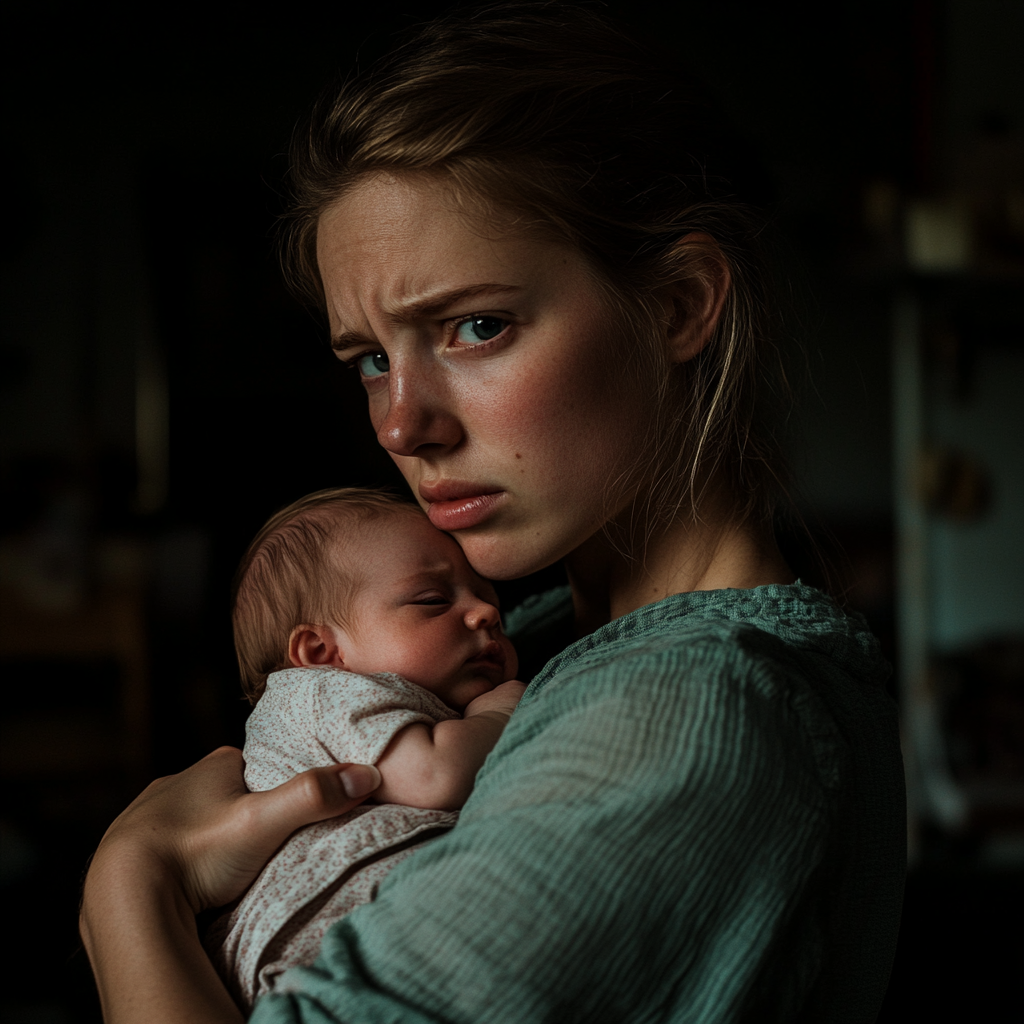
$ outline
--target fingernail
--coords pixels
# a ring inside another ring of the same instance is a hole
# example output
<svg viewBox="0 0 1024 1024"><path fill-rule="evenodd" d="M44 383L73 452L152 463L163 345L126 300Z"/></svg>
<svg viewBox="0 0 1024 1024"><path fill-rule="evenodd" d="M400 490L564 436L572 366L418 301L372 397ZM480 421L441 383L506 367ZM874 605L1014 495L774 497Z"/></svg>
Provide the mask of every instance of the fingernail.
<svg viewBox="0 0 1024 1024"><path fill-rule="evenodd" d="M365 796L379 787L381 783L381 775L374 765L357 765L350 766L339 773L346 795L353 799Z"/></svg>

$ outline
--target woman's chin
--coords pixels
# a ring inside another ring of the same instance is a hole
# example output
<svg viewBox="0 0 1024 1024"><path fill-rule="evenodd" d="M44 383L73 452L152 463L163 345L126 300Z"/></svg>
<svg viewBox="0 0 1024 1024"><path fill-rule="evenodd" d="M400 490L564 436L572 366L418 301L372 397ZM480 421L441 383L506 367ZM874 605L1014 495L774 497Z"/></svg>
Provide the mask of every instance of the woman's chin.
<svg viewBox="0 0 1024 1024"><path fill-rule="evenodd" d="M477 573L487 579L496 580L510 580L520 578L548 567L561 559L567 553L561 549L540 543L540 538L535 538L533 543L515 534L502 533L497 535L467 531L453 534L470 564Z"/></svg>

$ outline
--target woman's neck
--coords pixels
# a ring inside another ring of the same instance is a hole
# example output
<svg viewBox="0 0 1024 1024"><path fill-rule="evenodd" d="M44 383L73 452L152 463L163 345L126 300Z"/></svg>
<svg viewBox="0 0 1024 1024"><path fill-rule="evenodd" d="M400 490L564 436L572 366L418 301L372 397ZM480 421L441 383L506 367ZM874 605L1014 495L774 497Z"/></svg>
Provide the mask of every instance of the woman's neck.
<svg viewBox="0 0 1024 1024"><path fill-rule="evenodd" d="M725 521L705 513L701 518L675 522L649 538L634 550L614 541L603 531L591 537L566 558L566 568L574 599L577 634L581 636L618 617L676 593L731 588L745 589L772 583L791 583L795 577L782 557L770 532L747 522Z"/></svg>

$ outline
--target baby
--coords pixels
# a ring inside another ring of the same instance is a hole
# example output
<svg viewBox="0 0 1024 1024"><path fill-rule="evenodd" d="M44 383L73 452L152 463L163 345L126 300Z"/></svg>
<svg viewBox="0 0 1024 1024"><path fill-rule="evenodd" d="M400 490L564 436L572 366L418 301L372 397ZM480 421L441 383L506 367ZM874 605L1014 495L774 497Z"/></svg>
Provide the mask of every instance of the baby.
<svg viewBox="0 0 1024 1024"><path fill-rule="evenodd" d="M272 517L249 547L238 572L232 621L243 686L254 708L246 726L245 781L251 790L267 790L310 768L345 762L376 764L383 780L372 801L340 817L306 827L289 838L240 901L213 924L205 939L207 950L235 998L246 1011L284 969L314 962L327 927L357 906L372 900L383 877L420 844L450 828L472 789L476 773L499 738L525 687L515 680L518 657L502 631L493 587L472 570L458 545L414 506L377 491L338 488L307 496Z"/></svg>

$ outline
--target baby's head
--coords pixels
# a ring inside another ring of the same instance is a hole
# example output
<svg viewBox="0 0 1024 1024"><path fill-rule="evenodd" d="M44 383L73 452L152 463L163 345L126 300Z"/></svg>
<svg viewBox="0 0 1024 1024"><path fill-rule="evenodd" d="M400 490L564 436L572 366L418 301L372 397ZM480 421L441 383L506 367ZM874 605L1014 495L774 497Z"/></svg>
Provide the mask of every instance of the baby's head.
<svg viewBox="0 0 1024 1024"><path fill-rule="evenodd" d="M434 693L447 705L461 711L473 698L514 677L518 666L514 649L501 630L494 588L473 571L455 540L433 527L420 508L381 491L342 487L310 494L275 514L259 532L243 558L236 577L232 617L242 684L251 704L260 699L270 672L297 666L332 666L358 673L393 672Z"/></svg>

